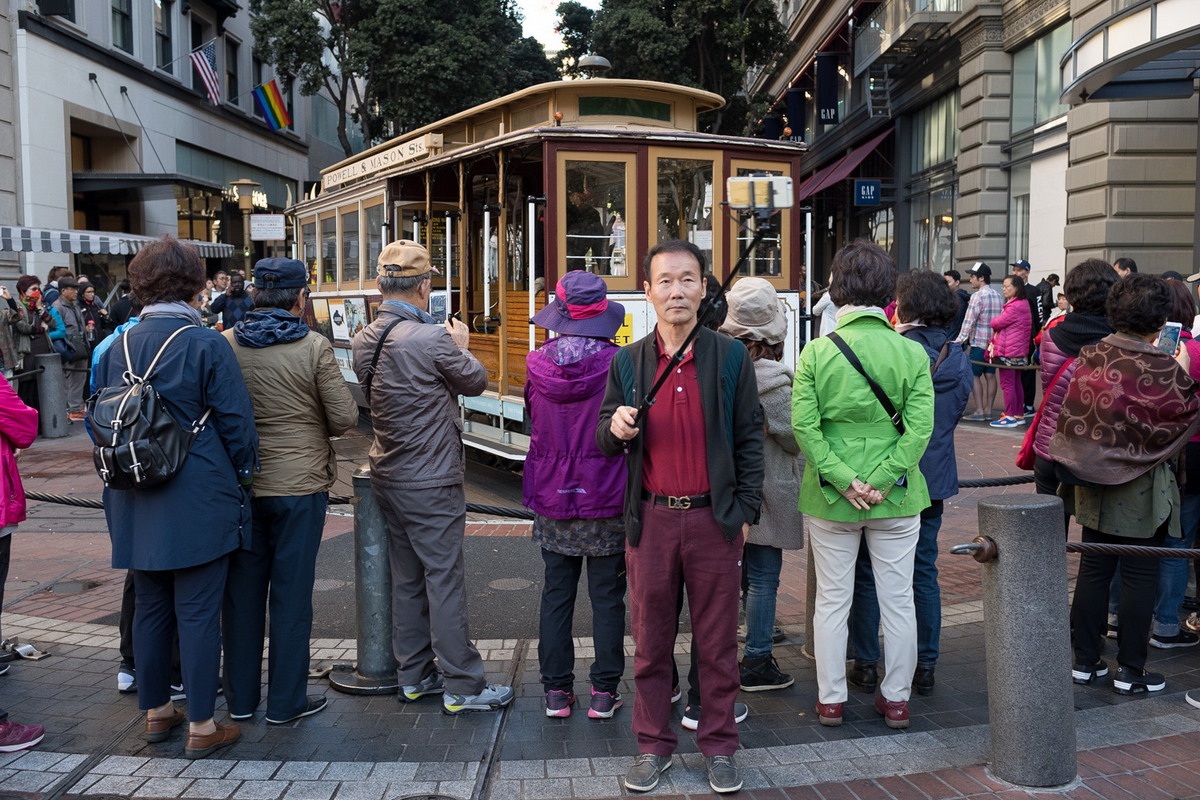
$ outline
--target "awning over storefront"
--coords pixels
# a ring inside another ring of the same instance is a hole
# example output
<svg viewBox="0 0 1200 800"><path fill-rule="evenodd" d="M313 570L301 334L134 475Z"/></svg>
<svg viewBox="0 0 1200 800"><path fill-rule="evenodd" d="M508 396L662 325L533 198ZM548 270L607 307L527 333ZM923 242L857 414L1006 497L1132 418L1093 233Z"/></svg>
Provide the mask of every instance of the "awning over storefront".
<svg viewBox="0 0 1200 800"><path fill-rule="evenodd" d="M122 233L79 230L61 230L0 225L0 251L19 252L131 255L148 243L156 241L159 237ZM218 258L232 256L234 252L233 245L193 240L180 240L197 248L201 256Z"/></svg>
<svg viewBox="0 0 1200 800"><path fill-rule="evenodd" d="M1200 4L1194 0L1142 0L1125 8L1091 28L1073 43L1060 62L1063 89L1061 103L1076 105L1090 100L1109 100L1190 97L1195 91L1195 81L1200 72Z"/></svg>
<svg viewBox="0 0 1200 800"><path fill-rule="evenodd" d="M814 194L847 178L883 141L894 130L890 127L872 139L816 173L804 182L798 189L798 202Z"/></svg>

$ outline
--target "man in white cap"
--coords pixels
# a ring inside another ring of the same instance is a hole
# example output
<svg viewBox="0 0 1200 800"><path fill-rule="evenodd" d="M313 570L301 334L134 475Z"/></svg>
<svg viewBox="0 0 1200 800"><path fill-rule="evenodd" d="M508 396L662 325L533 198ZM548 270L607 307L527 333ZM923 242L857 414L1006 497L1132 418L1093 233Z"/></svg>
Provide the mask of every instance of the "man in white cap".
<svg viewBox="0 0 1200 800"><path fill-rule="evenodd" d="M389 531L389 551L392 581L393 639L401 701L412 701L428 694L442 694L444 713L497 710L515 697L512 687L486 684L482 660L469 635L462 543L465 531L464 457L456 395L477 396L487 387L487 369L468 351L469 333L465 324L451 317L441 326L427 313L434 273L427 249L415 242L400 239L387 245L379 255L377 285L383 299L376 319L353 339L354 368L370 408L376 437L369 453L372 488Z"/></svg>

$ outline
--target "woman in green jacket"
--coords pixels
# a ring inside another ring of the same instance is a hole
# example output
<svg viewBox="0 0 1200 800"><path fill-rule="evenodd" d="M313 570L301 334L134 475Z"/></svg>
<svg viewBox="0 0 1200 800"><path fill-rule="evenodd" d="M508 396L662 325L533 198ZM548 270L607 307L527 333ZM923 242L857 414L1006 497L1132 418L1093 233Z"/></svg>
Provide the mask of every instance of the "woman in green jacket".
<svg viewBox="0 0 1200 800"><path fill-rule="evenodd" d="M813 638L819 693L817 712L822 725L841 725L846 697L845 652L857 554L864 537L870 551L883 622L886 672L874 705L890 728L908 727L907 701L916 664L916 628L912 589L912 576L920 513L929 503L928 488L917 466L932 433L934 395L928 356L919 343L900 336L891 328L882 310L893 299L897 275L896 262L878 245L860 239L837 252L831 268L830 295L840 308L835 333L811 342L802 352L793 387L792 422L797 441L807 458L798 507L807 516L817 582ZM874 380L884 396L881 400L860 372ZM851 363L850 354L861 363L861 371ZM884 398L894 411L885 410Z"/></svg>

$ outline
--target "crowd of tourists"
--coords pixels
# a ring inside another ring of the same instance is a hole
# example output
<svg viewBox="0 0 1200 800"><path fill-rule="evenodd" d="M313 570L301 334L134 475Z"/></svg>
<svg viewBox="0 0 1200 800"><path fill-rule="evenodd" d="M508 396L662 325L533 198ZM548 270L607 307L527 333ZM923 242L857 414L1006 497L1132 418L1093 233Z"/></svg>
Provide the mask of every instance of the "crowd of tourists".
<svg viewBox="0 0 1200 800"><path fill-rule="evenodd" d="M1060 495L1090 542L1190 547L1200 515L1200 355L1200 341L1191 340L1196 296L1182 276L1160 279L1091 259L1031 287L1028 262L1017 261L996 292L986 263L968 270L974 294L961 289L959 273L901 272L883 247L860 239L836 253L822 310L833 323L802 349L794 372L784 362L787 314L770 281L743 277L725 294L695 244L673 239L654 246L644 259L645 292L657 321L649 335L623 348L614 341L627 316L598 275L568 270L532 322L554 334L528 355L525 396L532 431L522 490L544 566L538 656L546 716L611 718L624 704L626 602L634 641L632 726L639 750L623 781L629 791L649 792L671 765L677 741L671 708L684 697L674 655L685 597L692 633L684 727L693 730L714 792L740 790L738 723L749 713L738 693L783 690L796 682L775 661L775 609L785 550L811 547L816 589L812 636L820 725L841 725L850 687L873 694L875 710L890 729L908 727L910 698L935 692L941 623L937 554L944 503L959 491L953 435L962 418L1025 430L1037 491ZM357 424L359 412L326 339L303 323L310 277L302 261L272 257L256 263L252 293L238 274L207 277L194 249L167 237L143 248L131 262L124 309L100 309L72 276L54 276L58 298L48 303L36 278L23 277L8 304L18 333L15 366L56 330L79 331L92 368L81 371L94 406L137 376L148 382L185 436L185 456L152 487L128 489L102 472L114 568L127 570L118 690L138 694L148 742L165 742L187 722L184 756L200 759L233 743L263 705L263 638L269 641L263 720L279 726L319 713L327 698L306 693L315 565L335 464L330 440ZM466 511L458 397L484 393L489 372L470 350L470 331L453 316L439 324L427 312L436 269L418 242L389 242L378 258L379 312L352 341L354 370L374 426L369 477L389 534L394 654L401 702L436 696L445 714L497 710L513 702L514 687L489 683L470 632L463 548ZM1101 655L1105 635L1119 640L1112 687L1125 695L1161 691L1166 681L1146 669L1147 648L1195 645L1200 618L1181 619L1188 574L1171 559L1083 555L1072 610L1075 682L1089 684L1110 672ZM37 411L5 383L0 386L0 488L21 488L14 455L34 439ZM594 649L582 701L577 697L573 619L579 580L586 572ZM44 731L0 718L0 752L36 745ZM0 510L0 586L24 499ZM223 689L229 720L216 720L216 697ZM1158 338L1179 322L1180 344ZM1005 413L991 420L999 385Z"/></svg>

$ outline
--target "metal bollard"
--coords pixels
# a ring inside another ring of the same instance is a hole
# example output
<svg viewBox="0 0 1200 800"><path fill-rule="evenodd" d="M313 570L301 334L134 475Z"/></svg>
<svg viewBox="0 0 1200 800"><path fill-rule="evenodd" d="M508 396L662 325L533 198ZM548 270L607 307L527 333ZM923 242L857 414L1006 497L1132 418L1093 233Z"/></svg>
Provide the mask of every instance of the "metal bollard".
<svg viewBox="0 0 1200 800"><path fill-rule="evenodd" d="M40 430L41 436L45 438L61 438L67 436L69 423L67 415L66 390L61 356L56 353L34 355L36 366L41 367L42 371L37 377Z"/></svg>
<svg viewBox="0 0 1200 800"><path fill-rule="evenodd" d="M993 496L979 501L979 529L995 542L994 558L983 563L984 625L993 775L1018 786L1049 787L1069 783L1077 776L1074 695L1070 674L1071 657L1068 606L1066 551L1063 546L1063 502L1055 496L1024 494ZM976 550L959 546L957 552Z"/></svg>
<svg viewBox="0 0 1200 800"><path fill-rule="evenodd" d="M372 492L369 467L360 467L353 475L356 597L357 647L358 663L353 671L335 669L329 676L330 686L339 691L352 694L389 694L398 692L397 667L392 647L392 629L391 582L387 528Z"/></svg>

